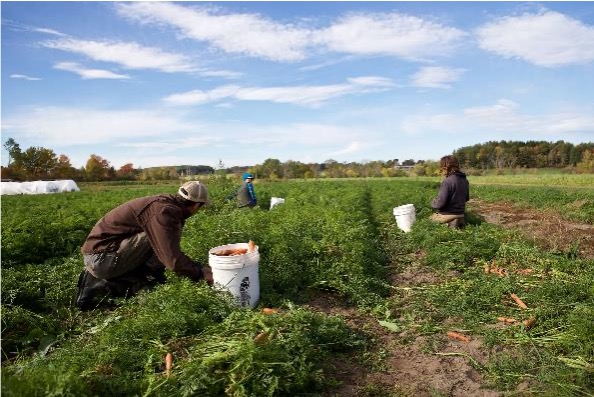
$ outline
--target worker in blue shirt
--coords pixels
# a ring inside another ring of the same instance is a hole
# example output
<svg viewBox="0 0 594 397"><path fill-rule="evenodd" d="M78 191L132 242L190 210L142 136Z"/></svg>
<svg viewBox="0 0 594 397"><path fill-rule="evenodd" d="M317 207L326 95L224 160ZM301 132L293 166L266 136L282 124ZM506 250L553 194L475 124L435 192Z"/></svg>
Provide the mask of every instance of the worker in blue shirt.
<svg viewBox="0 0 594 397"><path fill-rule="evenodd" d="M257 206L257 201L256 194L252 180L253 181L254 177L252 173L247 172L242 175L243 182L234 194L233 194L228 198L237 197L238 205L239 208L243 208L247 207L251 208Z"/></svg>

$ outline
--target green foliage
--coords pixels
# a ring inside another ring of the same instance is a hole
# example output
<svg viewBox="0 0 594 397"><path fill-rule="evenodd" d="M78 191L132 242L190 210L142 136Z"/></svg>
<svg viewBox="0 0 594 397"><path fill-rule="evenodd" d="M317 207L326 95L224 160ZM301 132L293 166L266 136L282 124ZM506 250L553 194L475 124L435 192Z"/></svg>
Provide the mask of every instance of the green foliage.
<svg viewBox="0 0 594 397"><path fill-rule="evenodd" d="M322 290L377 316L396 333L425 334L435 340L430 349L438 348L440 335L453 327L483 337L487 346L498 349L481 369L488 380L502 390L512 390L525 378L534 382L531 390L551 395L576 395L592 389L594 292L594 264L592 260L548 253L523 240L519 234L499 229L470 214L467 229L455 230L428 221L432 211L429 205L439 186L438 178L329 181L256 182L260 205L253 209L237 209L235 204L225 200L237 181L214 175L205 180L214 203L186 221L181 248L192 258L207 264L209 249L219 245L255 240L260 250L261 305L283 308L278 314L268 315L234 306L228 294L170 275L168 283L119 304L117 309L81 313L73 307L77 278L83 264L78 248L95 222L109 210L130 199L150 194L175 193L179 183L120 183L84 184L81 193L27 197L6 197L2 207L2 303L3 351L2 392L9 396L34 395L190 395L277 396L324 393L334 381L327 376L331 361L347 351L361 352L365 341L341 319L300 308ZM581 219L590 219L591 191L531 187L495 188L471 184L471 194L483 200L512 199L544 208L556 208ZM432 275L422 285L389 285L388 272L406 271L410 267ZM409 203L415 204L417 221L409 234L396 228L392 208ZM535 326L496 326L497 317L536 318ZM506 277L483 273L484 266L506 267ZM175 359L171 376L165 376L164 357L169 351ZM509 296L516 292L530 309L521 311ZM269 197L285 197L286 202L269 211ZM393 391L366 389L361 392L374 395ZM526 268L534 269L529 275L517 272Z"/></svg>
<svg viewBox="0 0 594 397"><path fill-rule="evenodd" d="M156 395L183 395L280 396L321 391L327 381L323 375L321 363L332 354L348 351L361 345L362 340L348 328L340 318L326 316L301 309L289 308L289 312L272 315L265 315L242 311L236 311L221 324L210 329L207 335L196 339L188 351L187 357L180 357L182 362L172 378L156 392Z"/></svg>

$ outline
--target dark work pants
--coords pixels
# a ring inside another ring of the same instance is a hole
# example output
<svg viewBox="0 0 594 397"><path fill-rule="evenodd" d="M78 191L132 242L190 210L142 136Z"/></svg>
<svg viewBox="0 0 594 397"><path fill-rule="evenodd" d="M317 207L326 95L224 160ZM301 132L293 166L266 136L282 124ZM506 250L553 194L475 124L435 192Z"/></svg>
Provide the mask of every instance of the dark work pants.
<svg viewBox="0 0 594 397"><path fill-rule="evenodd" d="M117 252L108 253L84 254L85 269L79 277L78 287L77 304L79 308L86 310L95 308L97 299L107 297L130 297L142 289L149 288L157 283L162 283L166 280L164 274L165 266L157 259L144 232L123 240Z"/></svg>

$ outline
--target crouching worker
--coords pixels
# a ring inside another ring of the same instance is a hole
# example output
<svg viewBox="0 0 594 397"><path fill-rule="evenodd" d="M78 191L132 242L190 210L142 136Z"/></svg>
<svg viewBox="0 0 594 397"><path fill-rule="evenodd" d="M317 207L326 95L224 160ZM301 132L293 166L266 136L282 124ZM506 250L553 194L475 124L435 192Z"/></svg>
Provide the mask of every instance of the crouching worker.
<svg viewBox="0 0 594 397"><path fill-rule="evenodd" d="M182 230L186 219L209 203L207 187L196 180L183 184L176 194L163 194L134 199L125 203L110 211L94 226L81 249L84 259L85 269L80 275L78 283L77 306L82 310L93 309L101 299L108 297L130 297L139 291L165 282L165 268L196 281L203 279L212 286L212 273L210 269L194 262L181 251L180 245Z"/></svg>
<svg viewBox="0 0 594 397"><path fill-rule="evenodd" d="M256 194L253 183L254 177L252 173L247 172L242 175L243 182L236 191L227 197L227 201L236 198L237 202L239 208L254 208L257 204L257 199Z"/></svg>
<svg viewBox="0 0 594 397"><path fill-rule="evenodd" d="M435 222L448 224L449 227L456 228L461 228L465 227L465 218L464 220L465 205L469 198L469 183L464 173L460 171L458 161L454 155L449 155L441 158L440 162L441 172L445 177L439 188L438 196L432 201L431 206L438 211L429 218Z"/></svg>

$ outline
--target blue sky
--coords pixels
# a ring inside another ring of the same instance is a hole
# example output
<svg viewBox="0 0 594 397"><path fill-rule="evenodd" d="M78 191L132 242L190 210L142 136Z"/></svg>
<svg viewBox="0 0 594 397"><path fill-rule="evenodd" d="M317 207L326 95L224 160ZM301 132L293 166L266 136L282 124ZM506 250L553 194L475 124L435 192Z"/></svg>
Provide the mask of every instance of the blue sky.
<svg viewBox="0 0 594 397"><path fill-rule="evenodd" d="M83 166L92 153L107 159L115 168L131 162L136 168L162 165L201 164L216 167L220 159L226 166L258 164L269 158L319 163L332 158L340 162L399 159L437 159L460 147L495 140L563 140L574 143L594 141L594 3L588 2L118 2L2 2L2 141L12 136L23 149L39 145L69 156L74 167ZM2 149L2 165L7 165L7 154Z"/></svg>

